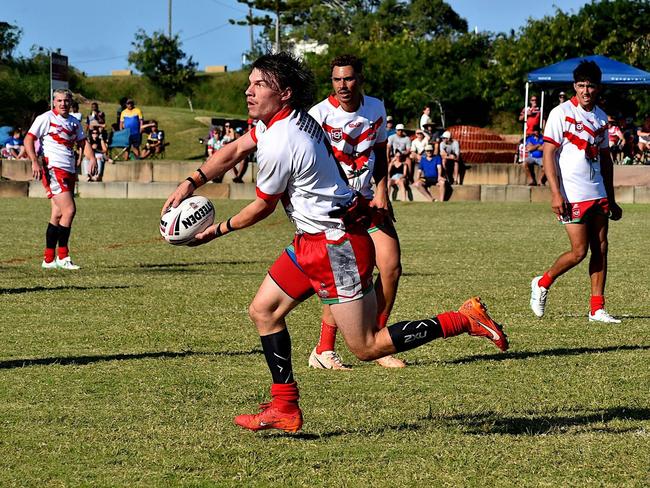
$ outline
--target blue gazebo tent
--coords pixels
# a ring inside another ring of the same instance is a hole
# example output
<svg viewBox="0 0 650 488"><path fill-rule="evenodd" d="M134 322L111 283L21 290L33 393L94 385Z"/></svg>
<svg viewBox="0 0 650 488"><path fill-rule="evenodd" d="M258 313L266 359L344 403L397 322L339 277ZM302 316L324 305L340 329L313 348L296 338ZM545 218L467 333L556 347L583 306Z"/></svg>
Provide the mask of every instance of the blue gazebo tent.
<svg viewBox="0 0 650 488"><path fill-rule="evenodd" d="M569 83L573 83L573 71L582 60L593 61L600 67L602 74L602 84L615 86L632 87L650 86L650 73L621 62L599 55L588 56L568 59L533 71L528 74L525 91L525 100L524 104L527 108L529 97L529 84L534 83L545 85ZM543 121L544 107L544 89L541 93L541 118ZM524 141L526 129L526 120L524 120Z"/></svg>

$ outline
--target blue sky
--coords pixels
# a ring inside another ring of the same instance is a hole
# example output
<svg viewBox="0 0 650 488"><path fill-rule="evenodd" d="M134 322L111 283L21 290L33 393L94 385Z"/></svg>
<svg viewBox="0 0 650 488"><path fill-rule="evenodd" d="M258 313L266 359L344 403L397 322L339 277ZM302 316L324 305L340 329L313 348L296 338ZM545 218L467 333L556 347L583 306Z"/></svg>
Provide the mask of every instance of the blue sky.
<svg viewBox="0 0 650 488"><path fill-rule="evenodd" d="M107 75L112 69L129 69L127 58L137 28L142 28L149 34L156 30L168 30L168 0L95 0L56 2L41 0L3 2L0 19L18 26L24 31L17 54L27 54L31 46L36 44L51 49L61 48L63 54L67 55L71 64L90 75ZM227 65L231 71L241 67L242 53L250 46L248 27L229 25L228 19L244 19L246 8L234 0L173 0L172 27L182 40L182 48L198 62L201 70L207 65ZM471 30L476 27L481 31L506 32L523 26L529 17L538 18L555 13L555 0L453 0L448 2L467 21ZM561 0L561 10L576 12L589 1L581 0Z"/></svg>

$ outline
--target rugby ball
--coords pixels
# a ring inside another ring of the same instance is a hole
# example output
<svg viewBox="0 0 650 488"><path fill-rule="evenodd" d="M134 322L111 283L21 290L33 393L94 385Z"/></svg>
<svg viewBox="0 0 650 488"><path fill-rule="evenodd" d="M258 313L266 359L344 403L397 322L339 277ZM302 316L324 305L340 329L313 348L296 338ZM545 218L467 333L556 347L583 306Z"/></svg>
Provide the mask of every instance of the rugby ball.
<svg viewBox="0 0 650 488"><path fill-rule="evenodd" d="M195 236L214 223L215 215L215 211L214 206L210 200L202 196L193 196L184 200L175 208L171 208L160 218L160 232L165 241L173 245L187 245L193 241Z"/></svg>

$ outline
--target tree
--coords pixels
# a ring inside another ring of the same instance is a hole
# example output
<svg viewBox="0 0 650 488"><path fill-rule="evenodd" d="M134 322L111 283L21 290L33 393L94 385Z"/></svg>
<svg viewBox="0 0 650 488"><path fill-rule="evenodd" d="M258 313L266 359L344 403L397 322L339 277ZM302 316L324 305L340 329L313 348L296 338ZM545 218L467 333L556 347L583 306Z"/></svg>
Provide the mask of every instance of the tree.
<svg viewBox="0 0 650 488"><path fill-rule="evenodd" d="M184 62L186 55L180 48L181 44L177 35L170 37L159 31L155 32L150 37L141 29L136 32L135 40L132 44L135 48L128 56L128 61L132 65L161 90L165 99L169 101L176 93L181 93L187 96L191 95L196 77L196 71L197 63L193 61L191 56Z"/></svg>
<svg viewBox="0 0 650 488"><path fill-rule="evenodd" d="M6 61L12 59L12 55L20 40L22 32L18 27L6 22L0 21L0 61Z"/></svg>

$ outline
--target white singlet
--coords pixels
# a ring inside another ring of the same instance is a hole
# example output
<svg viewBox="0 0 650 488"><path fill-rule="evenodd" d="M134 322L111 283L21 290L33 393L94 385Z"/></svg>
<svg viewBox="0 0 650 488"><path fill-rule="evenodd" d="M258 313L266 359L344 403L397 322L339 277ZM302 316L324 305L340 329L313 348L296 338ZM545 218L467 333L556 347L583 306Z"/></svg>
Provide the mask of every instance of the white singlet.
<svg viewBox="0 0 650 488"><path fill-rule="evenodd" d="M51 110L38 116L34 121L28 132L33 137L41 140L44 154L47 159L47 166L60 168L70 173L76 173L76 165L75 156L73 148L76 143L85 139L81 123L74 117L70 115L66 118L62 116L55 110Z"/></svg>
<svg viewBox="0 0 650 488"><path fill-rule="evenodd" d="M354 198L354 192L347 184L335 161L327 138L318 123L306 112L284 108L272 118L267 126L260 120L251 131L251 135L257 146L257 159L259 168L256 192L258 197L267 200L282 199L286 212L299 231L314 234L330 229L346 229L340 217L332 217L330 213L351 204Z"/></svg>
<svg viewBox="0 0 650 488"><path fill-rule="evenodd" d="M385 143L387 138L385 124L386 114L383 102L376 98L362 95L361 104L356 112L346 112L335 97L332 95L310 109L309 113L323 128L328 136L336 159L347 176L349 185L371 201L373 197L372 180L375 158L374 148L385 151L381 145Z"/></svg>
<svg viewBox="0 0 650 488"><path fill-rule="evenodd" d="M572 203L603 198L607 196L601 172L600 149L608 149L607 116L603 110L596 106L590 112L583 110L575 96L574 97L554 108L550 113L544 130L544 141L553 144L558 148L556 152L556 165L562 194L567 201Z"/></svg>

